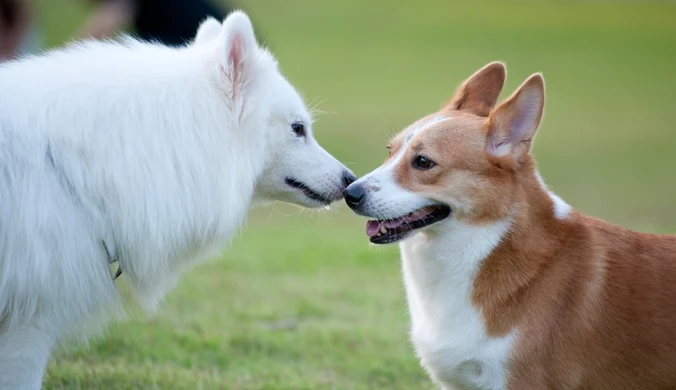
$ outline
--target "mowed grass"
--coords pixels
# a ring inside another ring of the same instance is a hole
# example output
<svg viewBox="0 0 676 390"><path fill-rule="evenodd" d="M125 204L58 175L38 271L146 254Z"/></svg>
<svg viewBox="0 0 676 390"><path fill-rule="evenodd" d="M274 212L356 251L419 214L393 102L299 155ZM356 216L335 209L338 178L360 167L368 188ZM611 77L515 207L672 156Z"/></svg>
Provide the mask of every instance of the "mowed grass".
<svg viewBox="0 0 676 390"><path fill-rule="evenodd" d="M509 67L505 97L532 72L543 71L548 85L546 115L534 149L547 184L579 210L643 231L676 232L676 124L676 6L663 3L510 1L348 1L252 0L241 4L250 13L261 35L277 56L286 75L323 114L316 116L315 132L320 142L361 176L384 160L386 139L412 121L438 108L464 78L490 60L504 60ZM252 212L249 224L222 257L191 270L154 316L132 311L127 321L115 324L87 347L70 346L55 352L45 379L45 388L186 389L434 389L418 362L408 339L408 318L396 247L371 247L364 235L364 221L339 205L328 211L303 211L281 204ZM62 0L42 0L49 45L60 44L79 23L82 13Z"/></svg>

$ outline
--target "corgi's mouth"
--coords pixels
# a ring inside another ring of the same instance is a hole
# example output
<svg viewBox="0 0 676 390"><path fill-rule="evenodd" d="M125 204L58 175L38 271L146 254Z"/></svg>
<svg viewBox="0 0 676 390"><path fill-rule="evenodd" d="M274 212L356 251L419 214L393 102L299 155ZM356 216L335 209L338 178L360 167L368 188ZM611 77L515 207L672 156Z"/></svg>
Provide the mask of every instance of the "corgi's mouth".
<svg viewBox="0 0 676 390"><path fill-rule="evenodd" d="M403 216L397 218L384 220L368 220L366 227L366 234L369 236L370 242L377 244L389 244L400 240L404 238L414 230L428 226L447 218L451 213L451 208L446 205L432 205L420 209Z"/></svg>
<svg viewBox="0 0 676 390"><path fill-rule="evenodd" d="M318 193L313 190L303 183L288 177L285 179L285 183L290 186L301 191L306 197L322 204L329 205L334 199L329 198Z"/></svg>

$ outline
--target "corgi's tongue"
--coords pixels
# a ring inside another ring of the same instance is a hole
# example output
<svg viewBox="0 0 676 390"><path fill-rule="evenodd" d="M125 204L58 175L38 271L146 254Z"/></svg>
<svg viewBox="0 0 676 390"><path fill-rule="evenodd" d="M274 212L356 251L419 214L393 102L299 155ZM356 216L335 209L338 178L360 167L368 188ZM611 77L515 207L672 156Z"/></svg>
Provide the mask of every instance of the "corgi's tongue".
<svg viewBox="0 0 676 390"><path fill-rule="evenodd" d="M405 224L408 224L423 219L435 210L436 206L430 206L411 213L405 216L393 219L383 220L368 220L366 227L366 233L371 239L380 233L384 233L388 230L398 228Z"/></svg>
<svg viewBox="0 0 676 390"><path fill-rule="evenodd" d="M378 221L380 220L368 220L366 227L366 233L369 237L373 237L377 235L384 228L390 229L391 228L396 228L402 225L406 221L404 217L401 217L394 220Z"/></svg>

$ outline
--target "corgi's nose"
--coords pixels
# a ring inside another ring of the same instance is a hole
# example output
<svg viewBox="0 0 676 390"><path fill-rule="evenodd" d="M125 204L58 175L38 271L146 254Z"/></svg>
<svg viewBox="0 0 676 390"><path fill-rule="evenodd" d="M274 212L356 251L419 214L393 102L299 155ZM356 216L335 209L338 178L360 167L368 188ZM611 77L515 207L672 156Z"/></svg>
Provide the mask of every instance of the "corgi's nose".
<svg viewBox="0 0 676 390"><path fill-rule="evenodd" d="M352 184L346 188L343 192L344 197L347 204L351 209L357 209L361 203L364 198L365 193L364 188L361 184Z"/></svg>
<svg viewBox="0 0 676 390"><path fill-rule="evenodd" d="M356 176L349 171L344 171L343 174L342 181L344 185L344 187L347 187L355 181L357 180Z"/></svg>

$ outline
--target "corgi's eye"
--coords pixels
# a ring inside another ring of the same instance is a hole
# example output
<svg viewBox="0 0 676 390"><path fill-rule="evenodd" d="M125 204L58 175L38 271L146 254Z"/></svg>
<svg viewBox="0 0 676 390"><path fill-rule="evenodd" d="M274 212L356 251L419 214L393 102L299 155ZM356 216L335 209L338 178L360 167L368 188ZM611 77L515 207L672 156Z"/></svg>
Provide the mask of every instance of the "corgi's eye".
<svg viewBox="0 0 676 390"><path fill-rule="evenodd" d="M427 170L435 166L436 164L430 159L424 156L420 155L414 159L413 163L413 167L420 170Z"/></svg>
<svg viewBox="0 0 676 390"><path fill-rule="evenodd" d="M303 122L299 121L296 121L291 124L291 128L294 133L298 136L304 137L306 135L305 128Z"/></svg>
<svg viewBox="0 0 676 390"><path fill-rule="evenodd" d="M388 154L391 155L391 145L387 145L386 148L388 150Z"/></svg>

